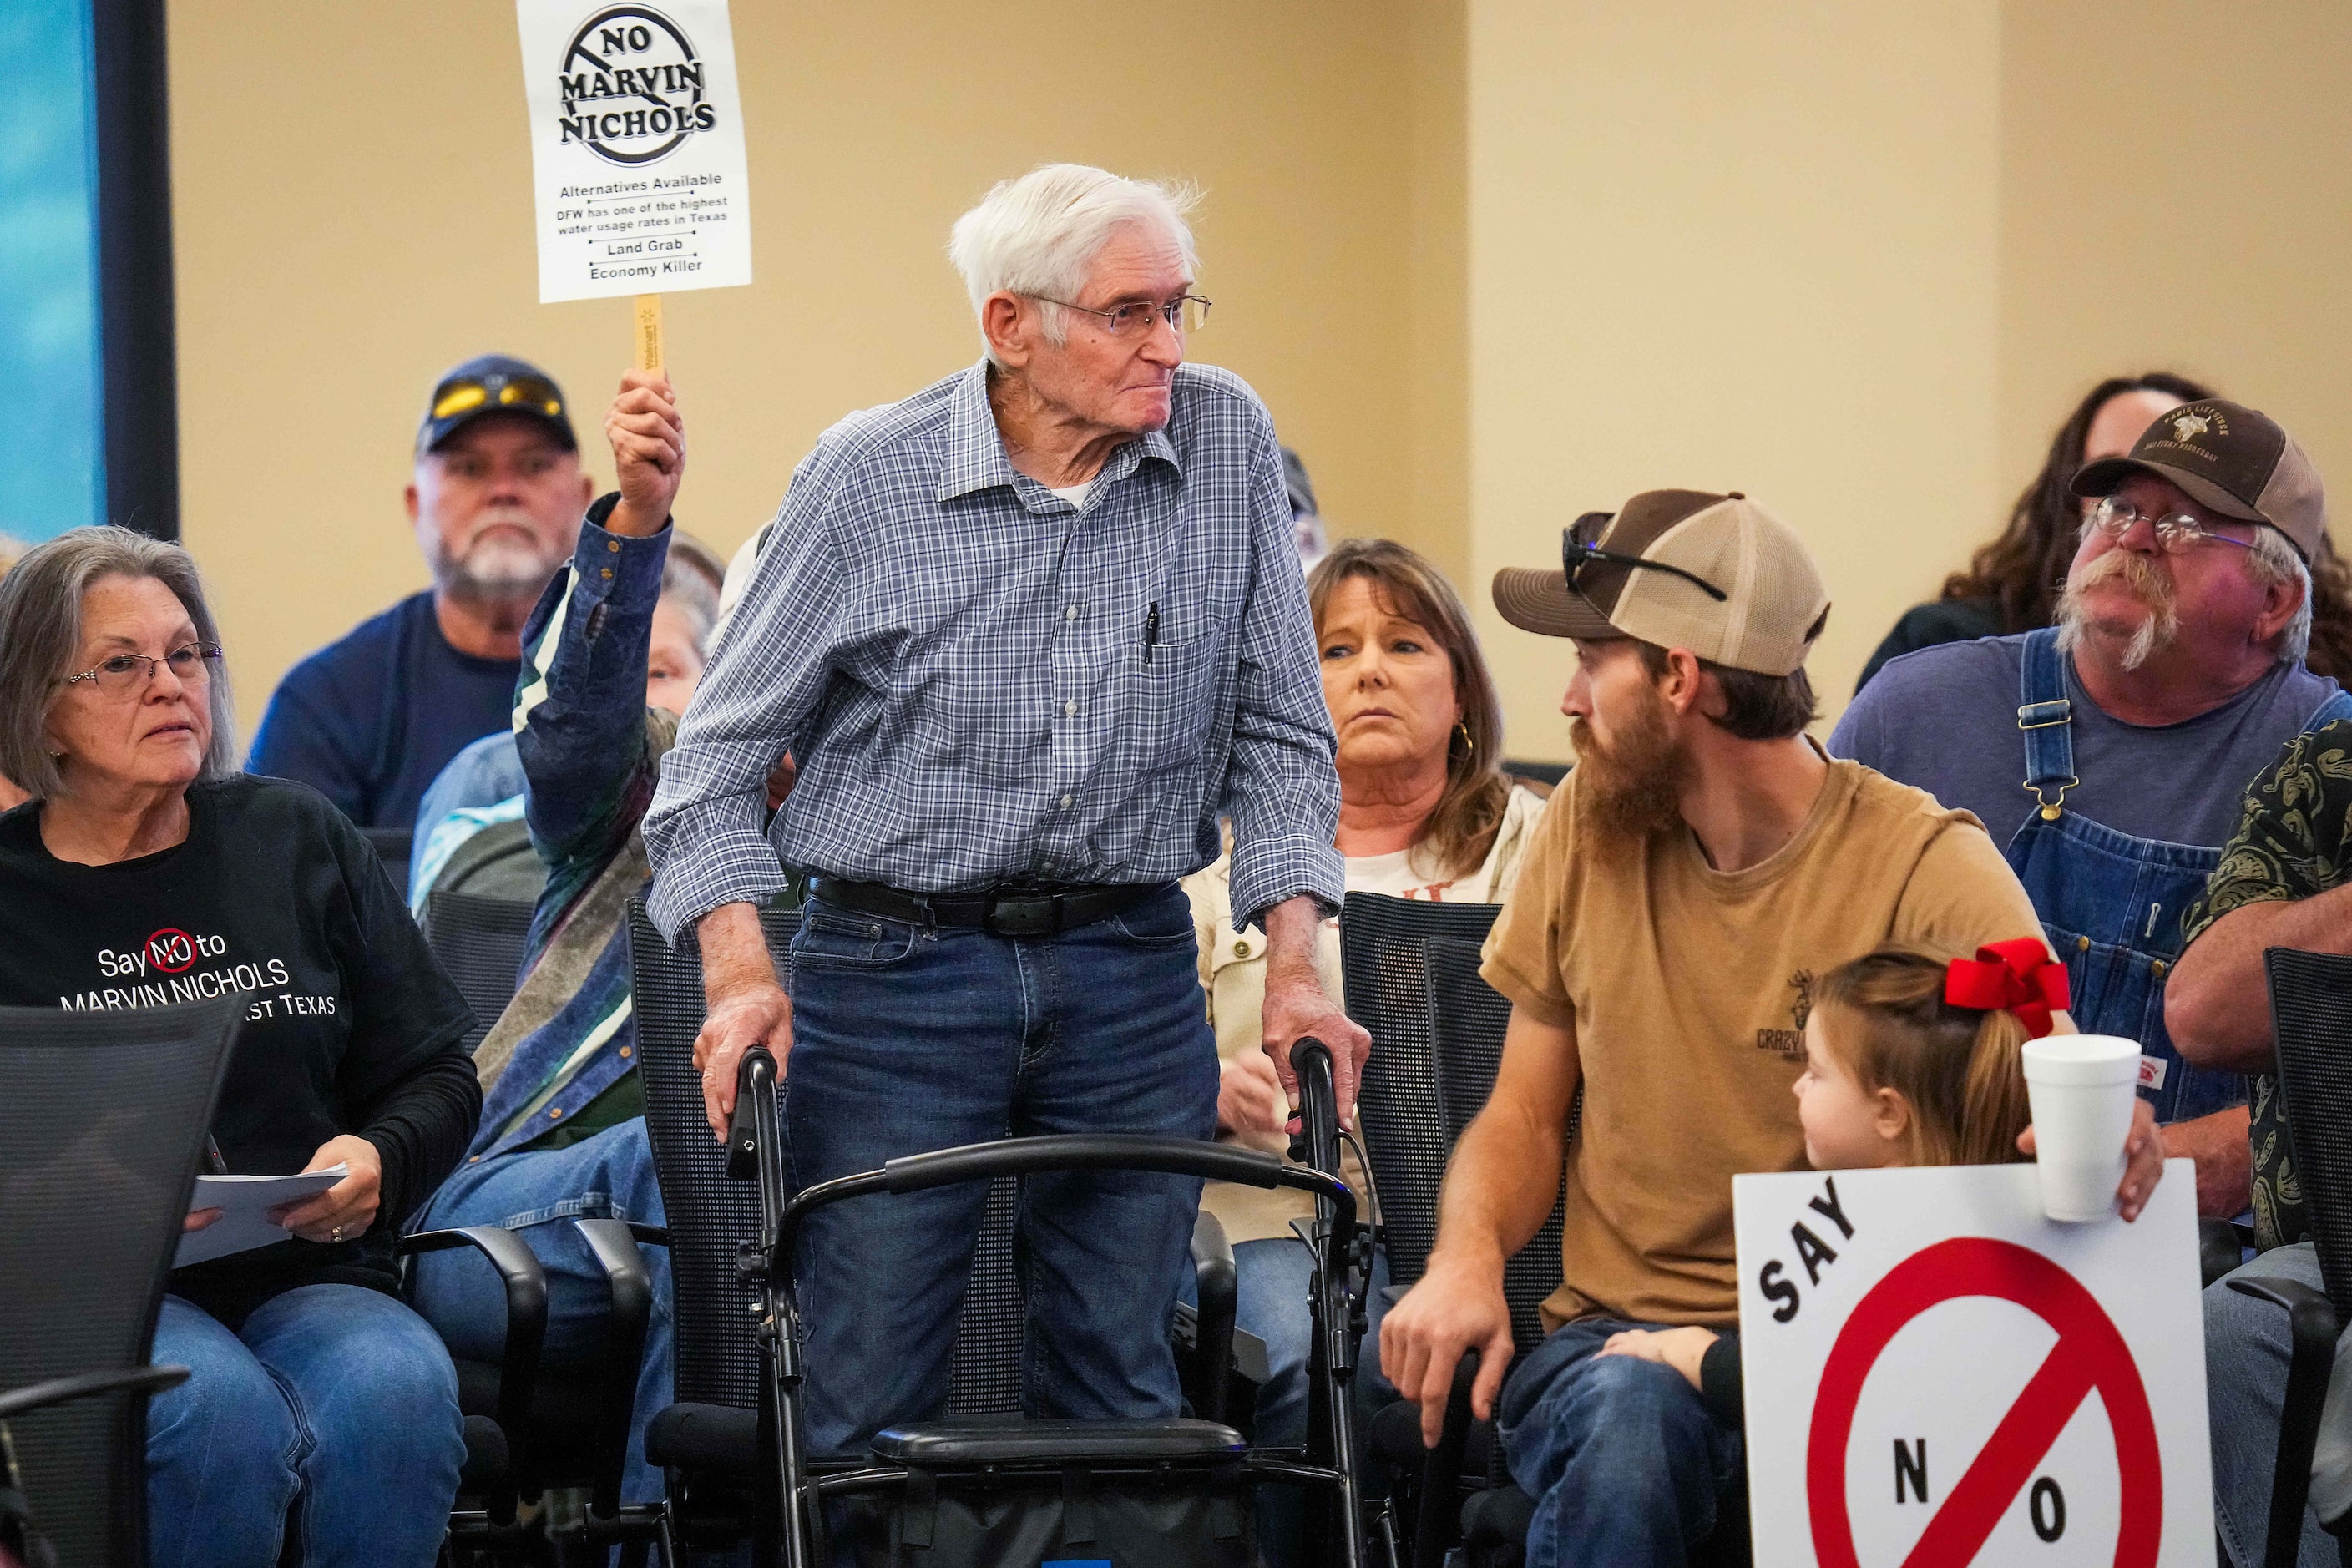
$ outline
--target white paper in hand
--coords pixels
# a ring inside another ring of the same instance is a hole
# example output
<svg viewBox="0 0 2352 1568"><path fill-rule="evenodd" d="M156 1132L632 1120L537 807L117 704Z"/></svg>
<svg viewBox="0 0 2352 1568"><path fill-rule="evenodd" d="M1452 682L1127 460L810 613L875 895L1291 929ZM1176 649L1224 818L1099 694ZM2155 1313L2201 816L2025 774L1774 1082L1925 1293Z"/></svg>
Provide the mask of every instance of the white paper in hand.
<svg viewBox="0 0 2352 1568"><path fill-rule="evenodd" d="M751 268L744 132L726 0L663 0L659 5L587 0L517 0L533 159L541 303L749 284Z"/></svg>
<svg viewBox="0 0 2352 1568"><path fill-rule="evenodd" d="M341 1164L289 1176L200 1175L189 1211L223 1209L222 1216L205 1229L182 1236L173 1266L178 1268L286 1241L292 1233L267 1219L268 1211L299 1203L336 1184L350 1174L348 1164Z"/></svg>

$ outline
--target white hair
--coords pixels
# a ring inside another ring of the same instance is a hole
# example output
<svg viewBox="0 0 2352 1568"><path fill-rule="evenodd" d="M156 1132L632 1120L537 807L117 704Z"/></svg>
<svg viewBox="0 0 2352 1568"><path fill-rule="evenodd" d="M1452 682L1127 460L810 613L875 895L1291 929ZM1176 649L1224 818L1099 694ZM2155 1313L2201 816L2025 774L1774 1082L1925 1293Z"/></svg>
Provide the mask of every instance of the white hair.
<svg viewBox="0 0 2352 1568"><path fill-rule="evenodd" d="M1069 301L1084 290L1091 263L1118 228L1140 224L1163 231L1177 243L1189 270L1197 271L1198 262L1187 216L1199 201L1198 192L1188 186L1126 178L1087 164L1048 163L999 184L955 223L948 249L950 260L963 279L977 319L991 296L1002 290L1039 300L1047 339L1057 345L1066 339L1066 316L1052 300ZM993 363L996 357L982 331L983 346Z"/></svg>
<svg viewBox="0 0 2352 1568"><path fill-rule="evenodd" d="M2265 588L2292 579L2300 584L2301 599L2296 612L2278 637L2277 662L2301 664L2306 658L2314 616L2314 591L2309 571L2298 552L2281 531L2268 525L2256 525L2252 548L2247 553L2247 568L2255 581Z"/></svg>

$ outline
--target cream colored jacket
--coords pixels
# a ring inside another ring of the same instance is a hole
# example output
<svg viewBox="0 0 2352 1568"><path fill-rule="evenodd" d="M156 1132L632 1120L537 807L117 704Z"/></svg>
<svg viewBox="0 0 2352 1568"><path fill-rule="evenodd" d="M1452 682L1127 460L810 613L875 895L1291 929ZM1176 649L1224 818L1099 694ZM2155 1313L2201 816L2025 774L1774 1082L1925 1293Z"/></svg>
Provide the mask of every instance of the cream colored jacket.
<svg viewBox="0 0 2352 1568"><path fill-rule="evenodd" d="M1192 910L1198 944L1200 973L1222 1064L1263 1047L1262 1022L1267 938L1255 923L1235 933L1231 905L1229 854L1182 881ZM1523 786L1514 786L1486 859L1474 872L1445 886L1436 896L1449 902L1504 902L1516 882L1519 858L1545 803L1539 795ZM1218 1217L1232 1242L1287 1237L1290 1219L1312 1215L1313 1202L1303 1194L1211 1182L1203 1193L1202 1206ZM1315 963L1328 992L1334 999L1342 996L1339 922L1328 919L1319 929ZM1239 1134L1221 1130L1220 1142L1240 1142L1270 1152L1286 1153L1287 1141L1284 1134ZM1350 877L1349 890L1361 890Z"/></svg>

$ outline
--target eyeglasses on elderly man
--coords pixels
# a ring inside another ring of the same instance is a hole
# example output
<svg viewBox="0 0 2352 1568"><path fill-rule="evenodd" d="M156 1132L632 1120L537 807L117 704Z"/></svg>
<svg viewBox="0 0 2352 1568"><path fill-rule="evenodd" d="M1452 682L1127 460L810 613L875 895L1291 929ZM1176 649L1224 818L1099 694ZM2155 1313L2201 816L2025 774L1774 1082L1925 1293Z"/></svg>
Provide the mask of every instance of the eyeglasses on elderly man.
<svg viewBox="0 0 2352 1568"><path fill-rule="evenodd" d="M2089 514L2088 524L2111 537L2120 539L2142 520L2150 522L2161 551L2172 554L2186 553L2201 542L2213 542L2252 550L2253 542L2214 531L2209 524L2185 510L2157 516L2145 511L2121 492L2101 498ZM2259 524L2239 524L2249 528Z"/></svg>
<svg viewBox="0 0 2352 1568"><path fill-rule="evenodd" d="M1186 293L1159 302L1146 300L1121 302L1107 309L1096 309L1037 294L1024 295L1032 300L1104 319L1108 332L1114 337L1128 337L1148 330L1155 316L1179 333L1196 331L1204 327L1213 302L1205 297Z"/></svg>

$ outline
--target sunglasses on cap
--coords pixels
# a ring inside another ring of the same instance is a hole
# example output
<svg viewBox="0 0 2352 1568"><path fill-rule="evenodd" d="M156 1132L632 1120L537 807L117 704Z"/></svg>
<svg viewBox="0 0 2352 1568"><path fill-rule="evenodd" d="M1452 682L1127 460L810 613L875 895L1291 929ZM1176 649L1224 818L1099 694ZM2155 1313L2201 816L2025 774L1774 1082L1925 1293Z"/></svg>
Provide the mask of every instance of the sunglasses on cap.
<svg viewBox="0 0 2352 1568"><path fill-rule="evenodd" d="M556 386L543 377L529 374L510 376L499 372L488 375L455 377L441 384L435 391L427 418L436 422L487 406L505 408L561 418L564 408Z"/></svg>
<svg viewBox="0 0 2352 1568"><path fill-rule="evenodd" d="M1597 511L1582 514L1574 524L1563 530L1562 553L1564 574L1569 587L1581 595L1578 574L1587 565L1595 562L1633 570L1649 570L1666 574L1692 583L1717 602L1727 601L1727 594L1712 583L1685 569L1665 563L1605 550L1589 542L1605 529L1615 514Z"/></svg>

